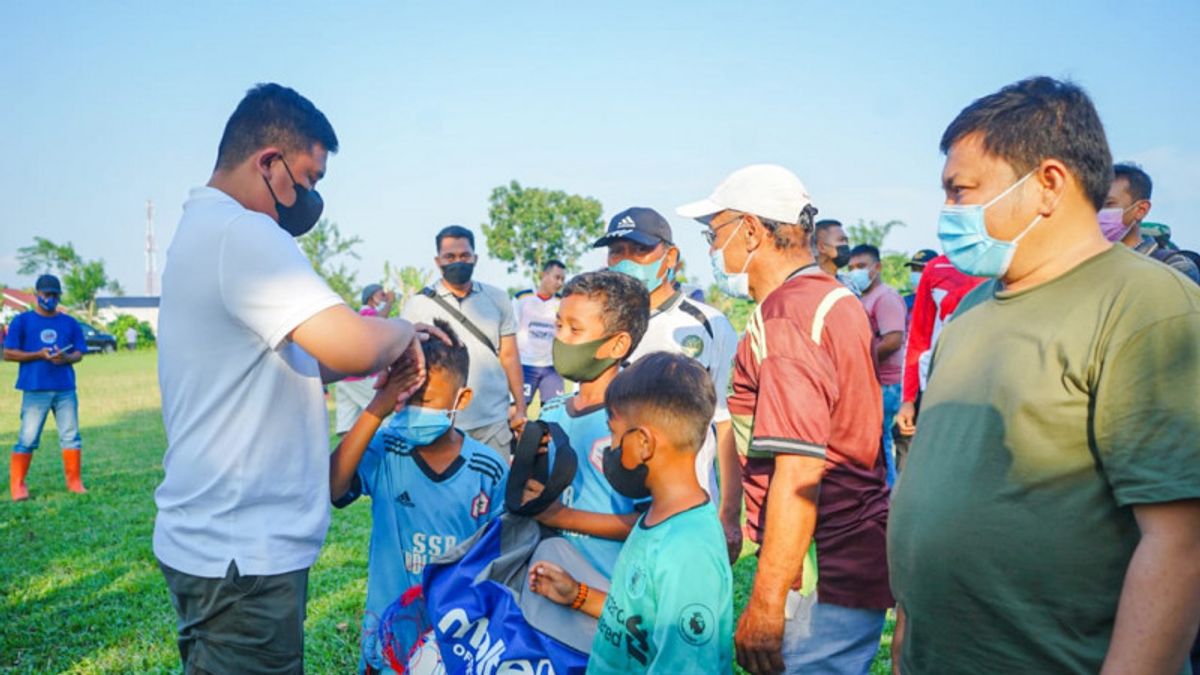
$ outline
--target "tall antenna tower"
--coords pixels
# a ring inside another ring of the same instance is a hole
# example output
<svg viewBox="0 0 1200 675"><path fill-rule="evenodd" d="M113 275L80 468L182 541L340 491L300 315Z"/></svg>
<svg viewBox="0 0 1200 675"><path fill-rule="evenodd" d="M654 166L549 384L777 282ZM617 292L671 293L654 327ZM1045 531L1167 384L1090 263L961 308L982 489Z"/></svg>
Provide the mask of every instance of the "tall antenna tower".
<svg viewBox="0 0 1200 675"><path fill-rule="evenodd" d="M146 263L145 291L147 296L153 297L155 293L156 267L155 260L155 244L153 224L153 203L149 198L146 202L146 234L145 241Z"/></svg>

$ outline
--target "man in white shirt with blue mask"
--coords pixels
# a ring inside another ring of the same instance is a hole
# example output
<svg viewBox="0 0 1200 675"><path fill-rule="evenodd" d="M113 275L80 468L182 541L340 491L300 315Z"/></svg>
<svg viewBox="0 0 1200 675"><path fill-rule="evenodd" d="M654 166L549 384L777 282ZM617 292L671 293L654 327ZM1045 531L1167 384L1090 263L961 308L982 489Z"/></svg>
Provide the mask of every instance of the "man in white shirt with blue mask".
<svg viewBox="0 0 1200 675"><path fill-rule="evenodd" d="M632 362L649 353L660 351L685 354L701 362L713 380L717 395L717 403L713 429L697 454L697 478L719 507L731 559L735 559L741 548L741 478L730 418L725 402L738 337L728 319L719 311L704 303L685 297L675 282L674 271L678 265L679 255L669 223L662 215L650 208L632 207L617 214L611 219L606 234L592 246L608 249L607 263L610 270L626 274L640 280L649 290L651 312L646 333L628 360ZM719 481L714 471L714 464L718 467Z"/></svg>

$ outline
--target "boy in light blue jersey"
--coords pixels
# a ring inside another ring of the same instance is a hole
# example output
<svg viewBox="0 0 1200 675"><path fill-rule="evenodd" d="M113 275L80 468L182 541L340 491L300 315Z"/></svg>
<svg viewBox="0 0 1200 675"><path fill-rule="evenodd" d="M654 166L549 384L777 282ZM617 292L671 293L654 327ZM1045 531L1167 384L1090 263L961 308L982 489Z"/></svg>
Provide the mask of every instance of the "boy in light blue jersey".
<svg viewBox="0 0 1200 675"><path fill-rule="evenodd" d="M496 516L502 508L508 468L496 451L453 428L454 415L469 404L472 392L466 385L469 367L468 351L446 323L436 319L434 325L449 336L452 346L433 338L422 344L427 379L381 430L381 420L388 415L413 373L393 373L386 388L378 392L332 455L330 462L330 488L334 506L345 507L363 494L371 496L372 521L360 672L392 672L381 653L377 629L381 613L411 587L420 584L424 565L455 547Z"/></svg>
<svg viewBox="0 0 1200 675"><path fill-rule="evenodd" d="M607 389L606 404L614 447L603 452L603 473L617 492L634 500L648 495L653 499L622 547L608 593L588 587L551 562L537 561L530 566L530 590L599 619L587 670L588 674L685 673L730 673L732 666L732 581L723 531L715 508L696 478L694 463L715 407L715 392L707 372L694 360L682 354L658 352L643 357L615 378Z"/></svg>
<svg viewBox="0 0 1200 675"><path fill-rule="evenodd" d="M577 393L551 400L543 409L539 420L561 425L578 457L575 481L563 492L560 502L536 517L544 524L559 529L597 570L611 578L621 546L638 517L636 499L616 493L603 475L603 451L610 443L608 416L604 408L604 393L619 371L620 363L635 349L645 332L649 315L649 297L644 285L627 275L605 270L578 275L564 287L556 323L556 335L552 348L554 367L559 374L580 384Z"/></svg>

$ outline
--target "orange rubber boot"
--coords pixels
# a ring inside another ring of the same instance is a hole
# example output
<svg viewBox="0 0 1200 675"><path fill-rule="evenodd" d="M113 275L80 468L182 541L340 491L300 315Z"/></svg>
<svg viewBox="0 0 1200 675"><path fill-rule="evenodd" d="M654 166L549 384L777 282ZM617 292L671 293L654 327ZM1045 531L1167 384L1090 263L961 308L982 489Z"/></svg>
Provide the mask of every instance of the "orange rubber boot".
<svg viewBox="0 0 1200 675"><path fill-rule="evenodd" d="M10 487L11 497L13 501L22 501L28 499L29 495L25 480L32 458L32 454L28 453L14 453L11 454L10 465Z"/></svg>
<svg viewBox="0 0 1200 675"><path fill-rule="evenodd" d="M87 492L82 483L81 476L81 451L78 449L66 449L62 451L63 457L63 462L67 488L70 492L82 494Z"/></svg>

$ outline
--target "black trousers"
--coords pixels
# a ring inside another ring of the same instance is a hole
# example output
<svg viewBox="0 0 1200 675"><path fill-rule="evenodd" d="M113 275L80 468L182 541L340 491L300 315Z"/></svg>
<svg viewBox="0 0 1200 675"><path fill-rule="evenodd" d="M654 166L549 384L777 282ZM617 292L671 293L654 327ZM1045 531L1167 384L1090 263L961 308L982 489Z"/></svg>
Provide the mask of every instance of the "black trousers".
<svg viewBox="0 0 1200 675"><path fill-rule="evenodd" d="M269 675L290 675L303 672L303 636L308 575L307 569L276 575L241 575L232 561L224 578L197 577L172 568L160 562L178 619L178 645L184 670L188 675L238 673Z"/></svg>

